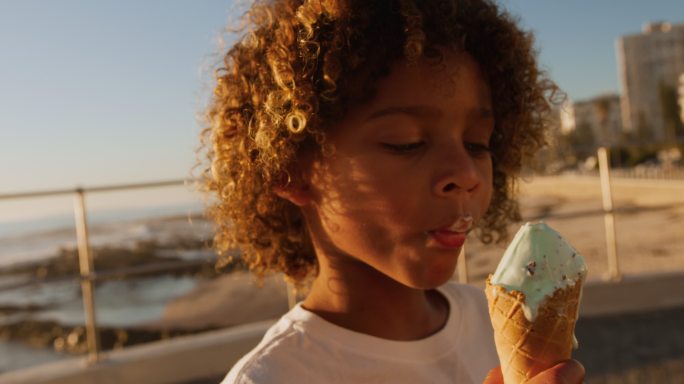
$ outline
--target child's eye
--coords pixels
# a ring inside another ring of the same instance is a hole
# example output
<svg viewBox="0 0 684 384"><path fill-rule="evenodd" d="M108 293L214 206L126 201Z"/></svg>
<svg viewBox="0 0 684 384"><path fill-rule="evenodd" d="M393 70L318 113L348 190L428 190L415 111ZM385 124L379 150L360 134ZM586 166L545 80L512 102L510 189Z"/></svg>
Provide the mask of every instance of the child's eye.
<svg viewBox="0 0 684 384"><path fill-rule="evenodd" d="M479 143L471 142L465 142L464 144L465 148L471 155L476 156L481 156L486 155L491 153L491 148L487 145Z"/></svg>
<svg viewBox="0 0 684 384"><path fill-rule="evenodd" d="M381 145L385 148L393 152L404 154L410 153L415 151L421 148L425 143L422 141L416 142L400 144L382 143Z"/></svg>

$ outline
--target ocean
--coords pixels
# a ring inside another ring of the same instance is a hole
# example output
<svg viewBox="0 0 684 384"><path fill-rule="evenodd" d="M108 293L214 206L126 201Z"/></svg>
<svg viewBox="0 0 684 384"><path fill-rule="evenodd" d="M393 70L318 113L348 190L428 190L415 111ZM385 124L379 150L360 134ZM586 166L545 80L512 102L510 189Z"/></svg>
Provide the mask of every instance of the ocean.
<svg viewBox="0 0 684 384"><path fill-rule="evenodd" d="M198 203L141 209L91 212L88 221L90 241L92 246L107 245L130 245L142 240L158 239L165 240L173 236L187 237L189 233L195 233L199 236L207 236L211 228L204 219L193 224L193 218L201 217L201 208ZM0 268L12 264L30 262L54 256L60 247L75 247L77 242L76 238L75 221L73 214L63 214L34 219L19 221L0 221Z"/></svg>
<svg viewBox="0 0 684 384"><path fill-rule="evenodd" d="M139 210L93 213L89 220L90 241L93 248L135 249L141 242L155 242L154 256L185 260L206 260L210 262L216 257L212 251L206 247L196 249L176 248L173 244L206 243L211 237L211 225L203 219L197 206L187 205ZM172 300L193 290L201 278L193 275L159 274L122 280L108 280L97 283L95 291L96 314L98 325L116 327L132 327L154 322L161 319L166 305ZM32 276L17 274L0 274L0 309L0 327L24 321L53 321L61 325L71 326L84 324L84 315L79 282L75 279L66 279L40 284L20 284L26 282L31 282ZM76 248L76 237L73 217L65 215L20 222L0 222L0 273L10 267L25 266L56 257L62 249ZM0 342L0 371L14 370L64 358L70 355L58 353L51 348L35 348L28 344L5 339ZM31 310L7 310L7 308L31 308ZM97 257L94 265L97 271Z"/></svg>

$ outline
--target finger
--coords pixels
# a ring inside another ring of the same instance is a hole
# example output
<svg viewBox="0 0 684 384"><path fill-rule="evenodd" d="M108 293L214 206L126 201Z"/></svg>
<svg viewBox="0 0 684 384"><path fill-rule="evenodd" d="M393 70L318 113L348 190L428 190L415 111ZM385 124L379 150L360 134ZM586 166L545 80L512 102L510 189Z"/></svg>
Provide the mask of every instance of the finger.
<svg viewBox="0 0 684 384"><path fill-rule="evenodd" d="M489 371L488 375L486 377L483 382L483 384L503 384L503 378L500 366L497 366L497 367Z"/></svg>
<svg viewBox="0 0 684 384"><path fill-rule="evenodd" d="M581 384L585 375L585 369L577 360L569 360L560 363L547 370L544 371L532 378L527 384Z"/></svg>

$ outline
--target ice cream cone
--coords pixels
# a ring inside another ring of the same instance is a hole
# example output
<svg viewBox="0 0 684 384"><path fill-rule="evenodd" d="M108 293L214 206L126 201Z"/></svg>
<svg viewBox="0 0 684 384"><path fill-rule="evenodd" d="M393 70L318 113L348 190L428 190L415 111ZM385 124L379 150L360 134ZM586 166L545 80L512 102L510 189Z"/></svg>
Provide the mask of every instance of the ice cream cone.
<svg viewBox="0 0 684 384"><path fill-rule="evenodd" d="M514 384L523 383L540 372L551 367L559 362L570 359L574 341L574 332L581 292L582 279L578 279L575 284L555 290L539 307L536 317L531 322L524 313L525 294L515 290L508 292L503 287L490 284L491 275L486 281L486 294L489 305L490 317L494 331L496 347L500 362L505 384Z"/></svg>

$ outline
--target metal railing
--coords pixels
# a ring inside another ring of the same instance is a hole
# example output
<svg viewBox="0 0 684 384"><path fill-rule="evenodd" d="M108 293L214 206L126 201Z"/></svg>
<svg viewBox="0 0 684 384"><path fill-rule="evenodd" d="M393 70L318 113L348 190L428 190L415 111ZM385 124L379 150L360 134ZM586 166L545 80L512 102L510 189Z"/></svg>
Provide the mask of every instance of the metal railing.
<svg viewBox="0 0 684 384"><path fill-rule="evenodd" d="M615 281L622 279L619 268L617 253L617 244L615 224L615 217L613 205L612 190L608 149L604 147L599 147L598 152L599 172L601 185L606 241L608 268L608 279Z"/></svg>
<svg viewBox="0 0 684 384"><path fill-rule="evenodd" d="M103 186L88 188L62 189L58 190L4 194L0 195L0 200L21 199L62 195L74 195L74 214L77 232L79 264L81 289L83 298L88 355L87 361L91 364L97 363L100 359L100 347L97 329L97 321L93 285L95 281L134 276L146 273L178 270L200 264L206 261L186 261L118 269L102 273L95 273L89 239L87 210L85 202L86 193L110 192L114 191L163 187L175 187L187 185L187 180L170 180L165 181L131 184ZM615 214L613 205L608 150L604 148L599 148L598 154L604 218L606 234L606 245L608 261L608 275L606 276L609 281L616 281L621 279L617 250L617 241L615 233ZM458 281L468 283L468 271L465 247L463 247L458 261L457 270ZM24 284L46 283L58 280L72 279L75 277L59 277L45 280L0 287L2 290L15 288ZM292 286L288 286L288 299L290 306L294 305L296 297ZM581 215L590 215L594 212L585 212Z"/></svg>
<svg viewBox="0 0 684 384"><path fill-rule="evenodd" d="M164 181L94 187L88 188L78 187L74 189L64 189L45 191L14 193L0 195L0 200L21 199L67 195L74 195L74 215L77 235L80 281L84 310L85 319L86 339L88 354L87 360L89 364L97 363L100 359L100 345L95 307L94 284L96 280L112 278L116 276L121 277L153 272L176 270L187 267L190 263L183 262L172 265L167 264L129 268L103 274L96 274L93 265L93 261L89 238L87 209L85 199L86 193L108 192L126 190L154 188L186 185L186 180L170 180ZM4 289L18 287L15 285Z"/></svg>

